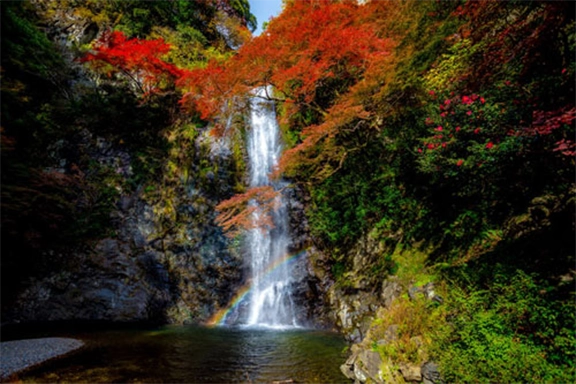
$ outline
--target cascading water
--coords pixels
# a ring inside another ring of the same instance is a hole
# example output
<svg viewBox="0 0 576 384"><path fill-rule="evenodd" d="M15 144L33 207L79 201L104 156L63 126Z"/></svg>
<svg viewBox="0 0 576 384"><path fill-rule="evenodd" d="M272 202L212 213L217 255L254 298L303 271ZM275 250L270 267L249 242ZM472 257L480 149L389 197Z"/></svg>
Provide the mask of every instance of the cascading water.
<svg viewBox="0 0 576 384"><path fill-rule="evenodd" d="M291 264L282 262L286 258L290 239L288 226L286 202L280 193L276 198L275 208L272 212L273 229L265 228L258 228L250 230L247 236L247 249L251 271L251 293L248 299L248 313L246 324L254 326L283 327L293 327L297 326L294 307L290 287L292 272ZM265 186L270 185L276 189L283 187L283 181L270 181L269 175L277 165L281 153L282 147L273 103L264 97L271 92L271 88L260 88L255 91L255 96L251 100L250 128L248 142L248 148L250 171L250 187ZM253 202L256 207L252 220L258 222L263 211Z"/></svg>

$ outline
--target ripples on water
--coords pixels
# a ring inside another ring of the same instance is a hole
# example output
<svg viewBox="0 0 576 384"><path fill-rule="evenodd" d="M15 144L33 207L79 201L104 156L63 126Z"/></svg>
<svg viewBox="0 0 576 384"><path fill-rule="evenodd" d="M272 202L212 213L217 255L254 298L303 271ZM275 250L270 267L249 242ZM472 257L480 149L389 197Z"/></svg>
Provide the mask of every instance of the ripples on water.
<svg viewBox="0 0 576 384"><path fill-rule="evenodd" d="M84 350L31 371L20 377L23 382L41 382L140 383L271 383L275 381L292 380L296 383L348 383L338 369L345 357L341 354L345 344L339 335L323 331L305 330L277 330L271 329L180 327L173 326L154 330L97 331L63 335L83 339L89 346Z"/></svg>

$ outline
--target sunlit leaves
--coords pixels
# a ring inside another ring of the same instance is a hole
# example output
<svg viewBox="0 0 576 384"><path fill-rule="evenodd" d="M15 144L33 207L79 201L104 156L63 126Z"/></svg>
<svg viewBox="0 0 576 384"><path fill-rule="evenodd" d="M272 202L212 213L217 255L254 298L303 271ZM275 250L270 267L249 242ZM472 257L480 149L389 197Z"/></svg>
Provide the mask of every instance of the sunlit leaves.
<svg viewBox="0 0 576 384"><path fill-rule="evenodd" d="M330 79L337 78L342 85L349 86L358 80L373 58L386 53L391 45L389 40L376 35L374 30L369 23L365 23L363 8L354 2L299 1L288 4L284 12L272 21L264 34L245 44L231 61L222 66L219 77L214 78L209 75L218 64L212 63L208 66L209 76L206 82L190 82L207 89L193 88L209 100L216 100L220 95L213 92L216 87L213 83L218 83L220 93L226 95L244 93L257 86L272 84L280 98L288 102L306 104L322 108L328 108L333 100L321 102L317 99L317 91Z"/></svg>
<svg viewBox="0 0 576 384"><path fill-rule="evenodd" d="M109 75L118 72L124 74L144 92L149 93L159 90L163 82L173 83L175 79L181 76L182 72L179 68L163 60L162 56L169 52L170 47L163 39L143 40L135 38L129 39L121 32L113 31L105 34L94 46L93 52L87 54L81 61L86 62L93 62L95 67L102 69Z"/></svg>

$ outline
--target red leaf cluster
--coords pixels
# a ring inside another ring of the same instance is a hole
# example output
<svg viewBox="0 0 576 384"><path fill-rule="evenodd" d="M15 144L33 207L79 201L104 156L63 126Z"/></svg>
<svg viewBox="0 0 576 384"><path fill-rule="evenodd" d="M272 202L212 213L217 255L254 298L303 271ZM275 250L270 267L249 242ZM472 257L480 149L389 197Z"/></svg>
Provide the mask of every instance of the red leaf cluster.
<svg viewBox="0 0 576 384"><path fill-rule="evenodd" d="M556 147L553 150L553 152L560 152L564 155L573 157L576 156L576 144L574 141L570 140L563 139L555 143Z"/></svg>
<svg viewBox="0 0 576 384"><path fill-rule="evenodd" d="M112 31L104 34L97 42L92 53L88 53L80 62L87 62L104 63L109 64L112 68L108 67L108 75L115 71L120 71L137 83L143 91L150 92L155 91L162 80L168 80L172 82L183 74L181 70L161 58L170 51L170 45L165 43L163 39L143 40L136 38L128 39L121 31Z"/></svg>
<svg viewBox="0 0 576 384"><path fill-rule="evenodd" d="M547 135L560 128L565 125L571 125L576 119L576 107L572 107L568 106L554 111L543 111L539 110L533 112L533 116L532 125L524 130L523 133L528 136L541 135Z"/></svg>

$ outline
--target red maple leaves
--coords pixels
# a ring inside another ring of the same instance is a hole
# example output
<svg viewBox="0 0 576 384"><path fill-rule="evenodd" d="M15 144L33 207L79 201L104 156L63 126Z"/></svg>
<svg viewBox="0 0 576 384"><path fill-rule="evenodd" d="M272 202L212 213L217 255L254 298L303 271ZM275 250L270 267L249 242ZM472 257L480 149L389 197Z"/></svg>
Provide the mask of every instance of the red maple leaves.
<svg viewBox="0 0 576 384"><path fill-rule="evenodd" d="M94 66L105 70L108 77L115 73L121 73L127 77L146 94L159 90L163 86L172 85L176 79L182 76L183 71L161 58L170 51L170 45L165 43L163 39L143 40L135 38L129 39L120 31L112 31L104 34L95 45L92 53L88 53L80 62L90 62Z"/></svg>
<svg viewBox="0 0 576 384"><path fill-rule="evenodd" d="M532 125L524 130L526 135L547 135L558 129L565 125L571 125L576 119L576 107L569 107L571 106L552 111L544 111L538 110L533 112L533 116Z"/></svg>
<svg viewBox="0 0 576 384"><path fill-rule="evenodd" d="M271 22L264 34L244 44L232 59L224 63L213 61L205 68L185 73L179 84L188 90L185 102L191 101L205 118L219 111L218 105L226 103L232 95L245 95L253 88L270 84L274 86L276 95L280 100L325 109L327 105L317 106L317 92L335 79L348 86L359 80L364 72L375 58L387 53L392 45L390 40L378 36L366 16L371 13L352 1L335 2L310 0L289 2L285 11Z"/></svg>

